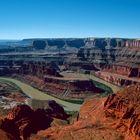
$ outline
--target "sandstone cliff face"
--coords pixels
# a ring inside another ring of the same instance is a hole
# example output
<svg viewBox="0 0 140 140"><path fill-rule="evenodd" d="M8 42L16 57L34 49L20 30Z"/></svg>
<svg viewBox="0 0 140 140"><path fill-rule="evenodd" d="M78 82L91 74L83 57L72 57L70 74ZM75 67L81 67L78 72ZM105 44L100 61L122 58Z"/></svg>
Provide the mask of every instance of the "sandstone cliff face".
<svg viewBox="0 0 140 140"><path fill-rule="evenodd" d="M136 84L140 84L140 80L137 78L132 78L131 76L131 78L127 76L122 74L123 75L116 73L115 73L108 71L99 71L93 74L97 74L95 75L105 80L106 81L107 81L121 87L124 87L128 85Z"/></svg>
<svg viewBox="0 0 140 140"><path fill-rule="evenodd" d="M85 41L86 47L80 49L77 56L81 59L83 59L94 62L98 64L106 64L122 62L124 64L128 64L130 62L136 64L139 62L139 52L138 52L140 45L140 40L132 39L122 39L100 38L99 39L95 38L91 38L86 40ZM135 61L135 62L133 61L134 59ZM125 63L126 62L128 63Z"/></svg>
<svg viewBox="0 0 140 140"><path fill-rule="evenodd" d="M104 105L105 107L105 115L107 118L111 118L115 120L113 121L117 120L116 126L115 127L120 130L128 133L126 134L133 137L133 139L140 139L140 130L139 117L140 108L139 104L140 99L139 98L140 90L140 86L136 86L134 87L130 86L121 91L117 93L119 94L114 94L110 96L109 96Z"/></svg>
<svg viewBox="0 0 140 140"><path fill-rule="evenodd" d="M62 77L61 76L57 70L59 70L58 66L57 65L53 66L53 64L51 65L41 62L33 62L29 63L26 63L21 65L20 71L19 74L29 74L38 76L38 77L42 78L46 75L50 75L58 77Z"/></svg>
<svg viewBox="0 0 140 140"><path fill-rule="evenodd" d="M81 62L89 62L89 64L93 63L95 67L100 71L101 71L101 78L106 79L104 80L108 79L108 81L118 85L121 86L129 85L133 83L139 83L139 81L135 79L129 79L129 77L134 78L139 78L140 76L140 71L139 67L140 61L139 57L140 55L140 40L122 40L124 41L120 43L120 42L116 40L110 41L108 39L108 42L114 42L104 47L100 44L102 47L97 47L96 46L95 40L93 40L94 44L90 47L81 48L78 53L77 56ZM109 76L109 77L102 74L102 70L103 71L110 73ZM117 78L112 74L119 74ZM125 78L123 77L122 79L121 75L126 76ZM104 40L100 41L103 42L103 41ZM98 46L99 46L99 44L97 45Z"/></svg>
<svg viewBox="0 0 140 140"><path fill-rule="evenodd" d="M102 71L106 71L119 74L124 75L126 75L128 77L140 77L140 69L137 67L128 66L124 65L104 65L106 66L102 66Z"/></svg>
<svg viewBox="0 0 140 140"><path fill-rule="evenodd" d="M130 66L133 65L131 66L136 66L136 65L139 61L139 55L140 53L138 52L139 48L127 47L117 48L119 47L113 48L104 48L106 49L101 48L97 48L91 47L93 48L81 48L78 53L78 55L79 59L88 60L86 61L94 62L96 64L114 64L112 63L119 64L123 64L121 65L126 64L124 65L130 64Z"/></svg>

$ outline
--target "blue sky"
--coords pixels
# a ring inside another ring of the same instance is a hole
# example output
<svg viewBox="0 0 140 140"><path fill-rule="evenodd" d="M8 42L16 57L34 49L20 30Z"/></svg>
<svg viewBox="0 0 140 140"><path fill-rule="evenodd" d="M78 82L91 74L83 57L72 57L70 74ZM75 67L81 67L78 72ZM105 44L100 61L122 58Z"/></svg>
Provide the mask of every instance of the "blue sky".
<svg viewBox="0 0 140 140"><path fill-rule="evenodd" d="M78 37L113 37L136 38L140 38L140 0L0 0L0 39L12 39L35 38L45 38Z"/></svg>

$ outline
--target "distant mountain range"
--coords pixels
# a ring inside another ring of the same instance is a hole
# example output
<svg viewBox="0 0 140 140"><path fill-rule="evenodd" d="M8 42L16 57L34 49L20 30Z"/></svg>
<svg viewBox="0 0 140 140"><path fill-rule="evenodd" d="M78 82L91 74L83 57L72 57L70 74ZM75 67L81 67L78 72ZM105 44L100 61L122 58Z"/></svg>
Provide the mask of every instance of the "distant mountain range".
<svg viewBox="0 0 140 140"><path fill-rule="evenodd" d="M35 38L31 39L15 40L0 40L0 48L13 47L29 47L33 46L33 42L36 40L38 40L45 41L46 45L45 50L59 50L59 49L63 50L67 50L72 49L72 50L76 49L76 50L80 48L98 48L103 49L120 47L129 46L140 46L140 40L138 39L132 39L114 38L55 38L51 39L47 38Z"/></svg>

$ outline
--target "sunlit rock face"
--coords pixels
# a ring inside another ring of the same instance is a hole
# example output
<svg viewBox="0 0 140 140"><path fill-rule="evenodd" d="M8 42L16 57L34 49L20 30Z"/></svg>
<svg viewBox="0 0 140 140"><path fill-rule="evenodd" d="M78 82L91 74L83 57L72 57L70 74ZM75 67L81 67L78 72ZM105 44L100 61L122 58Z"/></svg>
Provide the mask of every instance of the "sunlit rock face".
<svg viewBox="0 0 140 140"><path fill-rule="evenodd" d="M140 99L139 98L140 90L140 86L138 85L136 86L129 86L125 88L125 89L121 91L116 94L110 95L107 99L104 105L105 107L105 116L108 118L112 118L115 120L117 120L116 127L118 129L122 131L126 131L127 132L126 139L129 139L128 135L132 136L133 137L132 139L140 140L140 133L139 114L140 108L139 103Z"/></svg>

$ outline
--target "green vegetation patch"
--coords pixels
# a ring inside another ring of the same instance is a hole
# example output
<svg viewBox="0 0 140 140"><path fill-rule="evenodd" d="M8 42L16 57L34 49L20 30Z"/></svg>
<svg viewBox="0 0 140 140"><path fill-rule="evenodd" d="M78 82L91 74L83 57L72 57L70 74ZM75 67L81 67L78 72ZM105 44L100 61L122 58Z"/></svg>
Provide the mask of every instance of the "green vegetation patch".
<svg viewBox="0 0 140 140"><path fill-rule="evenodd" d="M83 104L84 100L85 99L78 100L66 99L62 99L62 100L72 103L79 104Z"/></svg>
<svg viewBox="0 0 140 140"><path fill-rule="evenodd" d="M108 95L113 93L113 90L108 86L104 84L93 80L93 84L94 83L96 87L103 89L105 92L98 94L98 97L103 97L108 96Z"/></svg>

